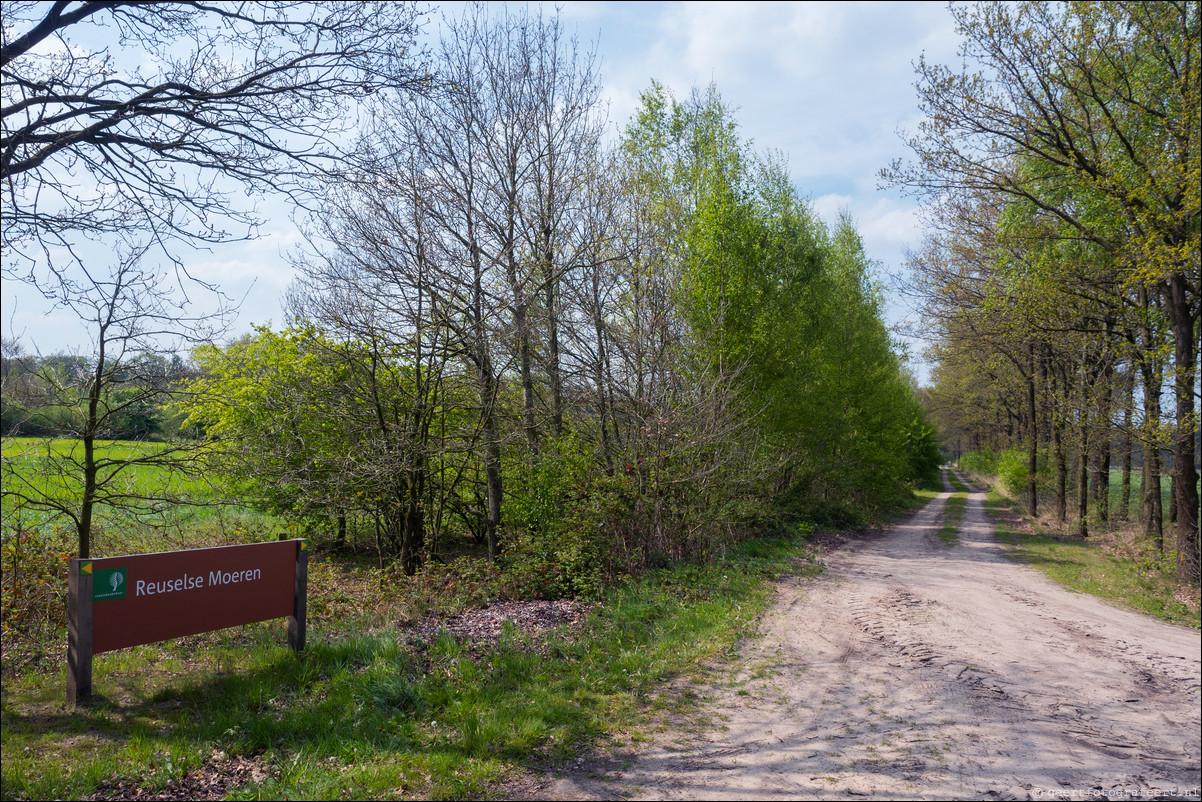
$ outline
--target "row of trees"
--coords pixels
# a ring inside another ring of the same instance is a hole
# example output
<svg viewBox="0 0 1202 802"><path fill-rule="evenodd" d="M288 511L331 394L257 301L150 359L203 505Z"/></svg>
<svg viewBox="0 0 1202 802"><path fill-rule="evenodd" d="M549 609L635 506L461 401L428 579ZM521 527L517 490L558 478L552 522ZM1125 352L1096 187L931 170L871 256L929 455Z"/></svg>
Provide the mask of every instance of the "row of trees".
<svg viewBox="0 0 1202 802"><path fill-rule="evenodd" d="M734 116L713 87L682 102L654 83L616 145L606 148L596 71L553 19L519 14L493 18L474 8L449 26L433 60L438 90L383 102L359 147L374 170L352 185L334 184L308 230L308 247L296 260L301 276L288 295L294 328L281 332L262 330L230 347L199 350L191 423L220 438L214 456L224 474L245 479L240 491L334 517L367 516L410 573L455 531L470 533L495 557L507 551L557 561L562 574L581 561L618 568L709 552L751 521L766 521L791 497L794 514L853 515L897 503L914 479L938 465L933 438L883 326L869 261L849 219L828 230L799 199L780 162L761 157L739 138Z"/></svg>
<svg viewBox="0 0 1202 802"><path fill-rule="evenodd" d="M1199 577L1197 368L1200 304L1200 113L1199 12L1195 2L986 5L954 9L967 59L983 65L982 73L961 73L920 62L918 88L927 119L910 142L918 160L886 171L888 181L918 189L927 199L928 240L910 259L938 358L932 399L944 433L966 447L1022 445L1026 448L1025 495L1030 514L1039 510L1040 466L1050 475L1056 517L1065 522L1071 495L1077 499L1073 516L1081 535L1087 534L1091 499L1101 520L1108 517L1110 465L1122 461L1123 485L1119 516L1126 516L1133 460L1143 468L1143 527L1159 545L1164 532L1159 477L1170 470L1179 578L1197 583Z"/></svg>
<svg viewBox="0 0 1202 802"><path fill-rule="evenodd" d="M34 270L30 282L64 302L88 302L98 348L85 387L98 401L85 406L85 444L102 435L97 418L123 366L168 339L191 350L196 374L186 385L143 382L141 387L169 394L201 447L163 451L224 482L233 499L346 530L369 521L380 553L412 573L460 534L480 542L493 559L525 560L548 580L537 592L578 592L603 572L711 552L739 531L803 517L847 520L895 504L939 463L935 442L883 323L869 260L850 219L827 228L800 199L780 161L757 154L739 136L733 113L712 87L681 101L654 83L618 141L608 144L593 60L564 35L556 17L468 8L420 63L401 52L414 15L395 6L393 40L359 31L371 7L307 4L298 9L178 4L182 24L263 57L236 85L219 69L187 68L222 49L202 48L154 89L111 107L80 101L93 123L77 131L63 120L38 134L57 143L46 155L105 174L113 147L145 148L154 182L139 184L122 169L112 178L130 181L134 227L122 232L116 208L97 205L74 232L29 192L43 177L30 156L6 186L21 199L4 225ZM220 238L205 214L233 211L222 181L283 189L303 203L306 246L293 256L300 277L288 293L289 329L256 331L228 345L200 344L220 317L187 317L178 296L145 292L182 274L140 269L177 239ZM80 230L154 242L126 250L110 272L39 259L34 251ZM137 6L56 3L24 36L108 13L137 42L157 23ZM220 178L183 201L159 186L169 161L193 158ZM18 151L35 147L37 80L26 77L5 89L22 96L29 129L5 140ZM135 114L165 116L162 141L130 122ZM330 113L338 102L359 114L354 138ZM292 97L296 118L270 112L273 95ZM296 54L327 41L323 60ZM179 94L203 77L218 85ZM58 104L76 102L52 80ZM105 125L125 131L118 146ZM97 468L88 448L83 471ZM89 536L80 522L81 555Z"/></svg>
<svg viewBox="0 0 1202 802"><path fill-rule="evenodd" d="M82 436L91 398L89 387L96 382L95 365L91 359L79 355L57 354L46 356L27 354L19 341L4 340L0 366L0 396L3 406L0 416L0 434L6 437L22 436L31 437L77 438ZM176 435L182 420L161 405L163 396L177 389L181 382L193 377L193 371L181 354L140 353L127 358L119 357L112 368L103 371L100 380L102 391L97 397L97 416L95 431L98 437L113 440L166 440Z"/></svg>

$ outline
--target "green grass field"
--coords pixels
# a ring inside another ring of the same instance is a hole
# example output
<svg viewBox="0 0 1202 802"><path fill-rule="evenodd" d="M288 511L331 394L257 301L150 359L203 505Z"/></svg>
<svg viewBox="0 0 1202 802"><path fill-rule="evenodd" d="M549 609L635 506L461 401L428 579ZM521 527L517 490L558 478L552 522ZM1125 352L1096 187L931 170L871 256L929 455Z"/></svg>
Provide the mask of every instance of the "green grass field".
<svg viewBox="0 0 1202 802"><path fill-rule="evenodd" d="M0 448L3 464L2 480L5 490L19 490L28 494L43 494L52 498L78 497L82 491L82 464L84 449L81 440L5 437ZM213 501L213 490L202 477L172 470L160 464L136 464L141 460L153 460L171 448L166 443L117 441L96 441L95 456L101 468L98 478L130 493L174 495L184 500Z"/></svg>
<svg viewBox="0 0 1202 802"><path fill-rule="evenodd" d="M231 502L211 480L195 471L172 470L160 463L136 464L137 459L160 457L171 446L160 442L96 441L97 459L136 463L119 469L105 467L100 475L112 491L130 496L159 499L134 509L98 504L95 510L93 556L101 556L213 545L233 535L245 542L274 538L285 527L281 521ZM0 485L6 493L0 523L7 538L18 528L28 535L54 539L69 535L73 528L70 519L46 509L46 505L28 504L8 493L16 492L52 503L76 499L82 495L81 440L7 437L2 440Z"/></svg>
<svg viewBox="0 0 1202 802"><path fill-rule="evenodd" d="M1111 469L1109 477L1109 505L1112 516L1118 513L1121 507L1121 493L1122 471L1118 469ZM1142 490L1142 471L1133 468L1131 475L1131 495L1128 507L1129 519L1133 520L1138 519L1139 501ZM1171 485L1171 478L1164 474L1161 478L1161 493L1163 510L1167 519L1170 501Z"/></svg>

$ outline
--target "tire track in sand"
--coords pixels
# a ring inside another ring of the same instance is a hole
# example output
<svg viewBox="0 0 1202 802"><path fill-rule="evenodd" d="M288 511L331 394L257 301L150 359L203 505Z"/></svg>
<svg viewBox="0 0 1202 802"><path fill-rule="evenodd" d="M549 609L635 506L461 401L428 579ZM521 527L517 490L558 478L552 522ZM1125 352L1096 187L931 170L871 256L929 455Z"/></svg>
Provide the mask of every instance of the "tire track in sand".
<svg viewBox="0 0 1202 802"><path fill-rule="evenodd" d="M1006 560L983 511L983 493L970 493L957 545L949 547L934 536L942 522L946 492L880 538L859 543L831 556L823 576L780 583L777 602L762 622L762 637L748 641L729 681L709 688L706 709L720 725L666 732L622 761L599 759L541 788L542 798L751 799L897 798L1002 799L1198 798L1202 723L1200 687L1202 642L1199 632L1166 624L1066 590L1032 570Z"/></svg>

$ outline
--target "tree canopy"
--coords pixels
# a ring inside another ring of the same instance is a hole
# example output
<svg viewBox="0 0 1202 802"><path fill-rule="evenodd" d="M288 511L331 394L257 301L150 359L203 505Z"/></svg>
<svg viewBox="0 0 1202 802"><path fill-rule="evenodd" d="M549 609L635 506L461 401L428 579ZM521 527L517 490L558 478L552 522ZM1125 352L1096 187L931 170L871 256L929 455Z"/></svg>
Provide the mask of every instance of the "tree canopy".
<svg viewBox="0 0 1202 802"><path fill-rule="evenodd" d="M237 201L237 191L303 193L315 175L340 170L357 104L377 91L416 87L428 79L413 48L420 16L409 4L321 3L267 3L5 2L0 53L0 175L3 181L3 240L6 270L25 276L33 268L66 270L73 259L53 256L60 248L72 252L85 240L114 234L159 242L210 243L245 237L257 219L253 206Z"/></svg>

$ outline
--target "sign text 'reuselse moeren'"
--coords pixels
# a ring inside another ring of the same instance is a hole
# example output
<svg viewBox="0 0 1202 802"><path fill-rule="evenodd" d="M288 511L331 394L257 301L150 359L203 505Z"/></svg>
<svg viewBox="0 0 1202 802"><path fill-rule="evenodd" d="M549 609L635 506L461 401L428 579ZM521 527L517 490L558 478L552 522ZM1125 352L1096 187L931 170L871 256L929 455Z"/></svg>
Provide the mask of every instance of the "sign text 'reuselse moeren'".
<svg viewBox="0 0 1202 802"><path fill-rule="evenodd" d="M173 592L206 588L206 578L202 575L193 576L186 573L181 577L171 580L135 580L135 596L158 595ZM231 571L213 571L208 574L207 583L210 587L262 580L262 569L255 568Z"/></svg>

